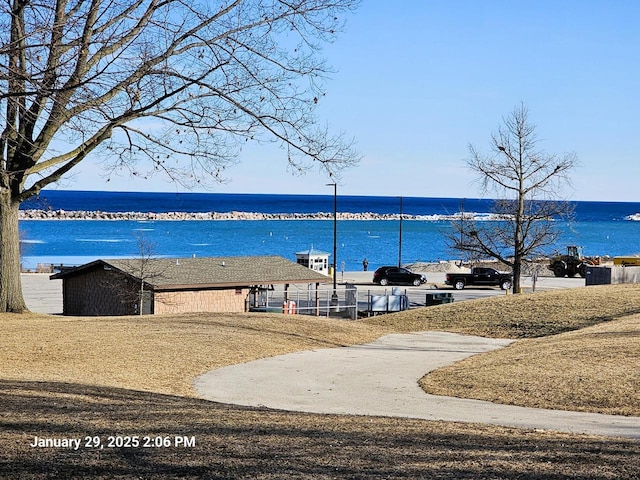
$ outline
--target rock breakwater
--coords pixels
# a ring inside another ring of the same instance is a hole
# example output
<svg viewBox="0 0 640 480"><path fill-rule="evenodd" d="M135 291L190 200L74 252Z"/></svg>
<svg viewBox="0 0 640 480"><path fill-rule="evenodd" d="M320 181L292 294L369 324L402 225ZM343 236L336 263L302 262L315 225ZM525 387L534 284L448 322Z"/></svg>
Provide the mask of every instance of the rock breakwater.
<svg viewBox="0 0 640 480"><path fill-rule="evenodd" d="M20 210L20 219L25 220L103 220L162 221L212 220L333 220L333 212L302 213L268 213L235 211L227 212L115 212L89 211L42 210ZM338 220L400 220L400 214L381 214L369 212L358 213L344 212L338 212L337 216ZM402 214L402 220L417 220L434 221L455 219L455 215L448 216L442 215L412 215Z"/></svg>

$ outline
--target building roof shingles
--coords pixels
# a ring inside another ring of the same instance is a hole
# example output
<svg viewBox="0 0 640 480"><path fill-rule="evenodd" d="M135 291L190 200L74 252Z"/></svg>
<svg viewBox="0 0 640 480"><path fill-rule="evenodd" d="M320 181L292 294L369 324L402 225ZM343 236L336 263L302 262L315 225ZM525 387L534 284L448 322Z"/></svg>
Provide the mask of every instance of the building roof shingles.
<svg viewBox="0 0 640 480"><path fill-rule="evenodd" d="M157 289L170 288L230 286L243 286L285 283L324 283L330 280L326 276L279 256L248 256L238 257L230 256L225 257L165 258L156 258L144 260L134 258L122 259L100 260L54 276L60 278L77 274L89 267L99 263L106 267L110 266L127 273L136 278L144 277L145 282ZM141 275L141 261L145 273Z"/></svg>

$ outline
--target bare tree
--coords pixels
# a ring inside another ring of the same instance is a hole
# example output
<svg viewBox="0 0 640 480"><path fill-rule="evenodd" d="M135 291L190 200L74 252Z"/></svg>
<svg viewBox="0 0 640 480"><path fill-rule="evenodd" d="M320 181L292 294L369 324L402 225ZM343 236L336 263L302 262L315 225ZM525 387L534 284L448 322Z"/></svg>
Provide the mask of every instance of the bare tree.
<svg viewBox="0 0 640 480"><path fill-rule="evenodd" d="M134 313L143 315L148 307L146 303L150 296L150 287L156 281L162 280L165 276L162 262L157 261L156 245L147 239L141 232L135 235L137 250L137 256L117 261L118 270L122 273L107 277L104 281L104 287L115 294L121 303Z"/></svg>
<svg viewBox="0 0 640 480"><path fill-rule="evenodd" d="M447 236L450 247L475 257L494 258L511 267L514 275L513 292L520 292L520 278L523 263L527 257L544 253L545 247L554 244L558 235L557 220L570 215L573 210L572 205L558 196L570 182L569 172L576 166L577 158L574 153L550 154L538 150L534 126L529 120L528 110L523 104L514 109L510 115L503 119L503 124L491 138L489 155L482 154L473 145L469 146L470 156L467 162L468 167L478 174L484 193L492 194L495 199L491 218L481 220L467 213L452 223L452 229Z"/></svg>
<svg viewBox="0 0 640 480"><path fill-rule="evenodd" d="M38 3L32 0L0 0L0 10L0 170L0 311L25 311L19 276L18 208L22 202L63 177L90 155L103 154L107 175L122 172L146 178L159 173L187 187L224 179L224 168L236 159L245 142L278 141L291 168L298 172L317 164L333 176L359 160L352 144L340 134L331 136L326 127L319 128L314 112L324 94L323 85L329 70L320 56L322 43L331 42L343 26L344 16L355 9L359 0L52 0Z"/></svg>

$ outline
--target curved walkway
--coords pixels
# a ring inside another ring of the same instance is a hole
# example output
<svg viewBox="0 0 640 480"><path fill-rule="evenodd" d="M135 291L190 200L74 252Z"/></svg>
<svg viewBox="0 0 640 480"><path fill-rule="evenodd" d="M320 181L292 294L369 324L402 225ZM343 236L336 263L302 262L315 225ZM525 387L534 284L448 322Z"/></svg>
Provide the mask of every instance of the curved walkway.
<svg viewBox="0 0 640 480"><path fill-rule="evenodd" d="M496 404L483 401L428 395L418 386L418 381L425 373L473 355L506 346L512 340L492 339L441 332L426 332L422 333L388 335L368 344L347 347L298 352L216 369L197 378L193 386L204 399L231 404L316 413L391 416L446 421L480 423L532 429L539 429L588 434L640 438L640 418L520 407Z"/></svg>

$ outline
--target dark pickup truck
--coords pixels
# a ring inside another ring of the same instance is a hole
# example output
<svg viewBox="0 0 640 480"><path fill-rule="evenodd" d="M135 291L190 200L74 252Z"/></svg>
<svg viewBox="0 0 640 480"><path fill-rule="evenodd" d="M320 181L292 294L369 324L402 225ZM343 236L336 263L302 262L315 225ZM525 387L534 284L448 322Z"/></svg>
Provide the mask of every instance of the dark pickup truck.
<svg viewBox="0 0 640 480"><path fill-rule="evenodd" d="M467 286L500 286L501 289L506 290L510 289L512 284L512 274L500 272L492 268L478 267L471 269L471 273L446 273L445 284L453 286L456 290L461 290Z"/></svg>

